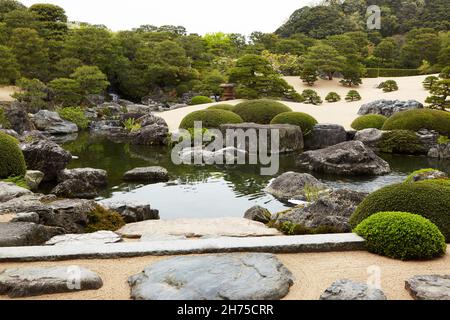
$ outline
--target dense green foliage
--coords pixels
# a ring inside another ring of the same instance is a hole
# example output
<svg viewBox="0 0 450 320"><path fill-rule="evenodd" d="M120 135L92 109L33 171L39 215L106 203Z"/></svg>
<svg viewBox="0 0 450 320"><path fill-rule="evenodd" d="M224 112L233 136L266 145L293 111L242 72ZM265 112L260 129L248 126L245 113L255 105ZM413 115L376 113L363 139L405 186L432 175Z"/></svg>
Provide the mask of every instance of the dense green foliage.
<svg viewBox="0 0 450 320"><path fill-rule="evenodd" d="M18 186L25 189L30 189L30 188L27 183L24 177L25 176L12 176L6 179L2 179L1 181L6 182L13 183Z"/></svg>
<svg viewBox="0 0 450 320"><path fill-rule="evenodd" d="M381 88L382 88L384 92L388 92L397 91L399 88L397 82L393 80L387 80L382 83Z"/></svg>
<svg viewBox="0 0 450 320"><path fill-rule="evenodd" d="M368 68L367 67L365 76L368 78L389 77L401 77L416 76L421 74L420 70L416 69L399 69L389 68L391 69L383 68Z"/></svg>
<svg viewBox="0 0 450 320"><path fill-rule="evenodd" d="M211 103L214 101L208 97L204 96L196 96L191 99L189 104L192 105L198 105L202 104Z"/></svg>
<svg viewBox="0 0 450 320"><path fill-rule="evenodd" d="M209 109L216 109L220 110L233 111L234 109L234 105L224 104L217 104L219 105L215 105L208 108Z"/></svg>
<svg viewBox="0 0 450 320"><path fill-rule="evenodd" d="M362 99L358 91L354 90L350 90L347 94L345 98L346 101L349 102L358 101Z"/></svg>
<svg viewBox="0 0 450 320"><path fill-rule="evenodd" d="M181 122L179 127L183 129L189 129L194 128L194 122L201 121L203 128L217 128L223 124L231 124L242 123L243 121L240 116L230 111L217 109L207 109L193 112L185 116Z"/></svg>
<svg viewBox="0 0 450 320"><path fill-rule="evenodd" d="M5 114L4 110L1 106L0 108L0 128L5 129L9 129L11 125Z"/></svg>
<svg viewBox="0 0 450 320"><path fill-rule="evenodd" d="M310 134L314 126L318 123L316 119L308 114L300 112L285 112L280 114L279 114L272 119L271 124L289 124L299 126L302 130L303 135L306 136Z"/></svg>
<svg viewBox="0 0 450 320"><path fill-rule="evenodd" d="M341 99L340 95L335 92L330 92L330 94L329 92L325 98L326 101L330 103L337 102L341 100Z"/></svg>
<svg viewBox="0 0 450 320"><path fill-rule="evenodd" d="M415 110L410 110L399 112L388 118L383 127L383 130L405 130L418 131L421 129L435 130L441 134L446 136L450 135L450 113L438 110L420 109L413 109Z"/></svg>
<svg viewBox="0 0 450 320"><path fill-rule="evenodd" d="M445 236L447 241L450 241L450 186L446 186L433 180L427 180L414 183L401 183L388 186L374 192L367 196L354 212L350 219L350 223L354 228L365 219L370 216L379 212L394 211L408 212L420 215L428 219L435 224Z"/></svg>
<svg viewBox="0 0 450 320"><path fill-rule="evenodd" d="M88 128L90 122L86 117L82 108L78 107L66 107L62 108L58 108L57 111L61 118L68 121L75 123L78 127L78 128L83 130Z"/></svg>
<svg viewBox="0 0 450 320"><path fill-rule="evenodd" d="M432 174L436 173L439 174L443 174L439 170L431 168L423 168L425 169L420 169L415 171L408 175L404 182L407 183L415 182L415 177L428 174ZM450 179L448 182L450 183ZM445 180L447 180L446 178Z"/></svg>
<svg viewBox="0 0 450 320"><path fill-rule="evenodd" d="M436 226L427 219L419 215L402 212L380 212L369 217L360 223L353 231L365 239L366 239L366 247L370 252L397 259L405 260L420 259L430 259L444 255L446 251L446 247L445 238Z"/></svg>
<svg viewBox="0 0 450 320"><path fill-rule="evenodd" d="M307 89L303 91L301 95L302 99L302 102L308 104L319 105L323 102L321 98L317 93L317 92L311 89Z"/></svg>
<svg viewBox="0 0 450 320"><path fill-rule="evenodd" d="M371 128L380 129L382 128L384 123L387 119L385 116L376 114L367 114L369 115L364 115L357 118L352 122L351 127L356 130L360 130L367 129Z"/></svg>
<svg viewBox="0 0 450 320"><path fill-rule="evenodd" d="M14 138L4 133L0 132L0 178L2 179L14 176L24 176L26 172L26 165L24 157L22 152L19 146L19 142Z"/></svg>
<svg viewBox="0 0 450 320"><path fill-rule="evenodd" d="M236 105L233 112L237 114L242 118L244 122L252 122L260 124L270 124L273 118L279 114L292 111L291 109L283 104L276 101L265 99L257 100L243 102Z"/></svg>
<svg viewBox="0 0 450 320"><path fill-rule="evenodd" d="M420 154L424 152L424 148L418 136L414 131L406 130L392 130L394 131L384 132L382 137L377 146L380 151L385 153L402 154L414 155L415 154Z"/></svg>
<svg viewBox="0 0 450 320"><path fill-rule="evenodd" d="M85 233L91 233L104 230L111 231L116 231L126 224L125 223L121 215L114 211L108 210L98 204L95 209L87 214L88 220L88 224L85 228Z"/></svg>

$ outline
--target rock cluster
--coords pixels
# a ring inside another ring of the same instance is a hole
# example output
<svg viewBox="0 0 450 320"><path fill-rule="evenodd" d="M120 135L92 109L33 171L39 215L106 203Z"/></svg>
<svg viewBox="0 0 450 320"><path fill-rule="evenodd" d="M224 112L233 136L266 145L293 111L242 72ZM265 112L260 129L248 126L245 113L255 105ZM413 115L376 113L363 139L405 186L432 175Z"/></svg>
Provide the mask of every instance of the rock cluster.
<svg viewBox="0 0 450 320"><path fill-rule="evenodd" d="M407 110L415 109L419 109L423 108L423 104L415 100L402 101L396 100L389 100L381 99L362 105L358 112L358 115L374 114L378 114L383 115L389 117L395 113Z"/></svg>

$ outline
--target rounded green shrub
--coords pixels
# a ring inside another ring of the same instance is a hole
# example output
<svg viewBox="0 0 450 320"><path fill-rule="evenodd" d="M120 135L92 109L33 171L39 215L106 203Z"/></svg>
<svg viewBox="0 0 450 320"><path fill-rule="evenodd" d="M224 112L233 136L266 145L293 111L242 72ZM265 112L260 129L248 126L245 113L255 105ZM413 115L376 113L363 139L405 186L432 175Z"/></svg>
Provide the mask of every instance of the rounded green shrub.
<svg viewBox="0 0 450 320"><path fill-rule="evenodd" d="M78 127L78 128L83 130L88 128L88 127L90 123L89 119L86 118L84 111L84 109L80 107L65 107L63 108L58 108L57 111L61 118L68 121L75 123Z"/></svg>
<svg viewBox="0 0 450 320"><path fill-rule="evenodd" d="M208 97L204 96L196 96L191 99L189 104L192 105L197 105L211 103L214 101Z"/></svg>
<svg viewBox="0 0 450 320"><path fill-rule="evenodd" d="M395 130L393 131L385 132L382 137L377 146L380 152L398 154L407 154L411 155L418 154L422 154L426 151L419 138L414 131L406 130Z"/></svg>
<svg viewBox="0 0 450 320"><path fill-rule="evenodd" d="M316 119L308 114L300 112L287 112L276 115L272 120L270 124L289 124L299 126L302 130L303 135L306 136L311 133L313 128L318 122Z"/></svg>
<svg viewBox="0 0 450 320"><path fill-rule="evenodd" d="M405 260L418 259L430 259L444 255L446 251L446 247L445 238L436 225L435 225L427 219L419 215L403 212L379 212L362 221L353 231L365 239L366 239L366 247L370 252L397 259Z"/></svg>
<svg viewBox="0 0 450 320"><path fill-rule="evenodd" d="M19 142L15 138L4 133L0 132L0 178L5 178L19 176L24 176L26 172L26 165L25 161L24 156L19 146Z"/></svg>
<svg viewBox="0 0 450 320"><path fill-rule="evenodd" d="M387 119L385 116L376 114L367 114L369 115L364 115L359 117L352 122L351 127L356 130L362 130L371 128L380 129L382 128L384 123Z"/></svg>
<svg viewBox="0 0 450 320"><path fill-rule="evenodd" d="M272 100L266 99L257 100L247 101L237 104L234 109L234 113L238 114L245 122L252 122L260 124L270 124L273 118L279 114L292 111L289 107L279 102Z"/></svg>
<svg viewBox="0 0 450 320"><path fill-rule="evenodd" d="M397 91L399 88L397 82L393 80L388 80L382 83L382 88L384 92L390 92Z"/></svg>
<svg viewBox="0 0 450 320"><path fill-rule="evenodd" d="M426 77L422 84L423 84L423 86L426 90L430 90L437 81L439 81L439 78L435 76L429 76L427 77Z"/></svg>
<svg viewBox="0 0 450 320"><path fill-rule="evenodd" d="M119 229L126 224L125 222L120 214L114 211L106 209L98 204L95 209L87 214L88 219L88 223L85 229L85 233L91 233L104 230L109 231L115 231Z"/></svg>
<svg viewBox="0 0 450 320"><path fill-rule="evenodd" d="M339 94L335 92L330 92L330 94L329 92L325 98L326 101L330 103L337 102L341 100L341 98Z"/></svg>
<svg viewBox="0 0 450 320"><path fill-rule="evenodd" d="M408 212L420 215L428 219L438 227L446 238L447 241L450 240L450 187L442 184L434 180L427 180L414 183L401 183L387 186L368 195L360 204L350 218L351 227L355 227L365 219L374 214L380 212L397 211L404 212Z"/></svg>
<svg viewBox="0 0 450 320"><path fill-rule="evenodd" d="M358 101L362 99L362 98L358 91L354 90L350 90L347 94L345 98L346 101L349 102Z"/></svg>
<svg viewBox="0 0 450 320"><path fill-rule="evenodd" d="M302 97L303 103L316 105L320 105L323 102L321 98L316 91L315 91L311 89L307 89L303 91L301 95Z"/></svg>
<svg viewBox="0 0 450 320"><path fill-rule="evenodd" d="M409 110L396 113L389 118L384 124L382 130L407 130L418 131L422 129L434 130L445 136L450 136L450 113L441 110L421 109L415 109L413 110Z"/></svg>
<svg viewBox="0 0 450 320"><path fill-rule="evenodd" d="M231 113L234 109L234 106L229 104L217 104L219 105L215 105L208 108L210 110L222 110L231 111Z"/></svg>
<svg viewBox="0 0 450 320"><path fill-rule="evenodd" d="M202 121L202 128L217 128L223 124L233 124L242 123L243 121L240 116L230 111L225 110L211 109L202 110L193 112L185 116L181 122L179 128L183 129L187 129L194 128L194 121Z"/></svg>

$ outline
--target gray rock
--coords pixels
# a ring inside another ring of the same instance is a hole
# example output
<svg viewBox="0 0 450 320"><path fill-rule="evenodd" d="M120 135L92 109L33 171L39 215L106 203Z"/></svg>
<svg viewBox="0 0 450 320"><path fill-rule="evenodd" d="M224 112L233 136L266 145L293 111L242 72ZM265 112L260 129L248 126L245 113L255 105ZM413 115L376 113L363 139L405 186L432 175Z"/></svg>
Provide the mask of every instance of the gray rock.
<svg viewBox="0 0 450 320"><path fill-rule="evenodd" d="M66 134L78 132L78 128L76 124L62 119L57 112L54 112L46 110L41 110L33 115L32 121L37 129L42 131L46 131L52 134Z"/></svg>
<svg viewBox="0 0 450 320"><path fill-rule="evenodd" d="M51 181L56 179L58 173L65 168L72 158L71 154L52 141L46 140L41 140L23 144L21 146L26 162L28 170L37 170L44 173L44 181Z"/></svg>
<svg viewBox="0 0 450 320"><path fill-rule="evenodd" d="M265 190L267 192L271 194L277 198L285 201L293 199L300 200L306 200L308 195L307 193L311 191L315 191L319 193L326 191L328 189L326 185L321 182L311 175L306 173L286 172L272 181L269 185Z"/></svg>
<svg viewBox="0 0 450 320"><path fill-rule="evenodd" d="M5 294L13 298L35 296L47 294L70 292L84 290L93 290L101 288L103 284L101 278L95 273L85 268L78 266L65 266L63 267L34 267L11 269L6 269L0 273L0 294Z"/></svg>
<svg viewBox="0 0 450 320"><path fill-rule="evenodd" d="M383 136L383 131L373 128L369 128L371 129L366 129L358 131L355 135L354 140L363 142L366 146L374 150L378 150L378 145L381 140Z"/></svg>
<svg viewBox="0 0 450 320"><path fill-rule="evenodd" d="M419 275L405 281L405 288L415 300L450 300L450 275Z"/></svg>
<svg viewBox="0 0 450 320"><path fill-rule="evenodd" d="M23 213L17 213L15 217L10 221L12 222L29 222L38 224L40 219L38 214L35 212L27 212Z"/></svg>
<svg viewBox="0 0 450 320"><path fill-rule="evenodd" d="M290 271L272 254L256 253L211 255L192 257L177 257L158 262L146 267L143 272L128 279L131 289L131 298L138 300L264 300L275 300L280 299L287 295L293 283L293 277Z"/></svg>
<svg viewBox="0 0 450 320"><path fill-rule="evenodd" d="M271 214L269 210L260 206L256 205L249 209L244 213L244 218L251 220L260 222L264 223L268 223L271 219Z"/></svg>
<svg viewBox="0 0 450 320"><path fill-rule="evenodd" d="M58 177L58 181L60 182L71 179L77 179L82 180L88 182L94 186L103 187L107 185L107 173L105 170L89 168L78 168L74 169L65 169L59 172Z"/></svg>
<svg viewBox="0 0 450 320"><path fill-rule="evenodd" d="M151 112L155 109L147 105L137 104L129 104L131 105L127 105L126 108L128 113L135 113L146 114Z"/></svg>
<svg viewBox="0 0 450 320"><path fill-rule="evenodd" d="M310 134L305 137L305 150L315 150L324 148L338 144L347 141L347 134L346 130L342 126L334 124L316 124Z"/></svg>
<svg viewBox="0 0 450 320"><path fill-rule="evenodd" d="M30 195L33 193L29 190L18 186L13 183L0 181L0 203L9 201L10 200L16 198L18 198L24 195Z"/></svg>
<svg viewBox="0 0 450 320"><path fill-rule="evenodd" d="M183 235L174 235L155 233L148 233L143 235L142 235L140 239L141 242L163 241L185 240L187 239L187 237Z"/></svg>
<svg viewBox="0 0 450 320"><path fill-rule="evenodd" d="M146 204L142 204L125 201L116 201L107 199L99 202L102 206L109 209L119 213L123 218L126 223L130 223L143 221L148 220L160 220L159 211L155 209L152 209L150 205Z"/></svg>
<svg viewBox="0 0 450 320"><path fill-rule="evenodd" d="M10 104L4 107L4 112L5 116L10 124L12 129L18 133L21 134L26 131L34 130L34 126L30 119L25 105L17 101L15 101Z"/></svg>
<svg viewBox="0 0 450 320"><path fill-rule="evenodd" d="M143 182L152 183L165 182L169 180L168 171L164 168L156 166L151 167L141 167L128 171L124 174L123 179L126 181Z"/></svg>
<svg viewBox="0 0 450 320"><path fill-rule="evenodd" d="M245 133L250 133L252 129L256 133L260 146L265 140L267 144L264 146L270 153L271 149L271 130L278 130L279 134L279 150L273 150L272 153L283 153L303 150L304 145L302 132L300 127L286 124L268 125L264 125L252 123L244 123L240 124L229 124L221 125L220 129L225 136L227 130L244 130ZM245 141L238 142L234 147L248 152L253 153L250 147L248 139ZM266 140L260 139L264 136Z"/></svg>
<svg viewBox="0 0 450 320"><path fill-rule="evenodd" d="M187 165L195 164L201 165L208 164L206 165L219 164L233 164L237 163L238 159L243 159L245 160L248 153L244 150L238 149L234 147L227 147L216 151L212 151L206 150L201 147L194 147L190 148L185 148L178 153L179 158L183 164L189 164ZM197 159L201 159L201 163L196 163Z"/></svg>
<svg viewBox="0 0 450 320"><path fill-rule="evenodd" d="M86 96L86 98L88 101L90 103L95 106L103 104L105 101L105 96L101 94L90 94Z"/></svg>
<svg viewBox="0 0 450 320"><path fill-rule="evenodd" d="M24 178L27 184L30 188L31 190L36 191L44 178L44 173L40 171L36 170L27 170L27 171Z"/></svg>
<svg viewBox="0 0 450 320"><path fill-rule="evenodd" d="M51 193L59 197L66 198L94 199L100 194L97 187L84 180L76 179L70 179L59 183L56 187L52 189Z"/></svg>
<svg viewBox="0 0 450 320"><path fill-rule="evenodd" d="M0 247L6 247L29 246L40 245L44 243L51 238L56 235L62 234L63 230L60 228L56 228L44 226L39 224L23 222L10 222L6 223L0 223Z"/></svg>
<svg viewBox="0 0 450 320"><path fill-rule="evenodd" d="M423 108L423 104L415 100L402 101L396 100L389 100L381 99L383 100L378 100L362 105L358 112L358 115L375 114L380 114L389 117L398 112L402 111L415 109L419 109Z"/></svg>
<svg viewBox="0 0 450 320"><path fill-rule="evenodd" d="M428 157L433 158L441 159L446 160L450 159L450 143L445 143L447 144L439 144L432 147L430 149L428 153Z"/></svg>
<svg viewBox="0 0 450 320"><path fill-rule="evenodd" d="M297 164L301 167L310 170L329 174L353 176L360 175L366 175L370 176L387 174L391 171L388 163L376 155L372 150L367 147L360 141L348 141L323 149L305 152L297 158Z"/></svg>
<svg viewBox="0 0 450 320"><path fill-rule="evenodd" d="M345 279L343 280L339 280L335 282L321 295L320 300L387 300L386 296L381 290L376 288L370 287L366 284L364 284Z"/></svg>
<svg viewBox="0 0 450 320"><path fill-rule="evenodd" d="M45 243L47 245L57 245L55 246L68 245L72 246L75 245L96 245L116 243L122 241L121 236L111 231L97 231L97 232L85 234L67 234L56 236L52 238Z"/></svg>
<svg viewBox="0 0 450 320"><path fill-rule="evenodd" d="M5 134L9 135L17 139L18 140L20 140L21 137L15 130L11 129L6 129L2 128L1 124L0 126L0 132L4 133ZM0 107L0 112L1 110L1 105Z"/></svg>
<svg viewBox="0 0 450 320"><path fill-rule="evenodd" d="M18 197L12 198L6 201L2 202L0 200L0 214L15 214L25 212L36 212L49 209L45 203L56 200L56 197L53 195L45 196L41 194L35 194L30 192L24 195Z"/></svg>
<svg viewBox="0 0 450 320"><path fill-rule="evenodd" d="M131 144L136 145L165 145L166 141L169 131L167 126L162 126L158 124L153 124L141 127L139 130L133 131L128 134L128 139Z"/></svg>
<svg viewBox="0 0 450 320"><path fill-rule="evenodd" d="M438 140L440 135L438 132L432 130L422 129L415 133L418 137L423 149L421 152L422 154L426 155L430 152L428 151L438 144Z"/></svg>

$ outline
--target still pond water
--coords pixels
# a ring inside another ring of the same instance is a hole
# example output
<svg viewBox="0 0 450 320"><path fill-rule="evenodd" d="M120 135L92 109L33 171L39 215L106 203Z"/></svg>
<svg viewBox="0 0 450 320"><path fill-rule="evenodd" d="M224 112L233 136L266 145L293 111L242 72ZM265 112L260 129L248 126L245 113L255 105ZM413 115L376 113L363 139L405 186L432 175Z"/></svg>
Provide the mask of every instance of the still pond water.
<svg viewBox="0 0 450 320"><path fill-rule="evenodd" d="M91 137L86 133L81 133L75 141L61 145L79 159L72 160L68 167L72 168L89 167L103 169L108 171L109 187L101 192L101 197L149 204L154 208L159 210L162 219L184 218L229 217L227 216L242 217L246 210L254 205L261 205L273 212L282 211L293 204L283 203L265 193L264 189L275 176L261 176L259 166L179 166L173 164L170 157L170 149L166 147L152 147L113 143L107 140ZM386 185L402 181L408 174L417 169L432 167L450 173L450 161L439 161L423 157L380 155L391 164L392 173L381 177L347 178L322 175L314 173L314 176L333 188L345 188L369 192ZM171 182L148 185L124 183L121 176L128 170L144 166L161 166L169 170ZM288 171L302 172L295 164L295 155L285 155L280 158L280 168L278 175Z"/></svg>

